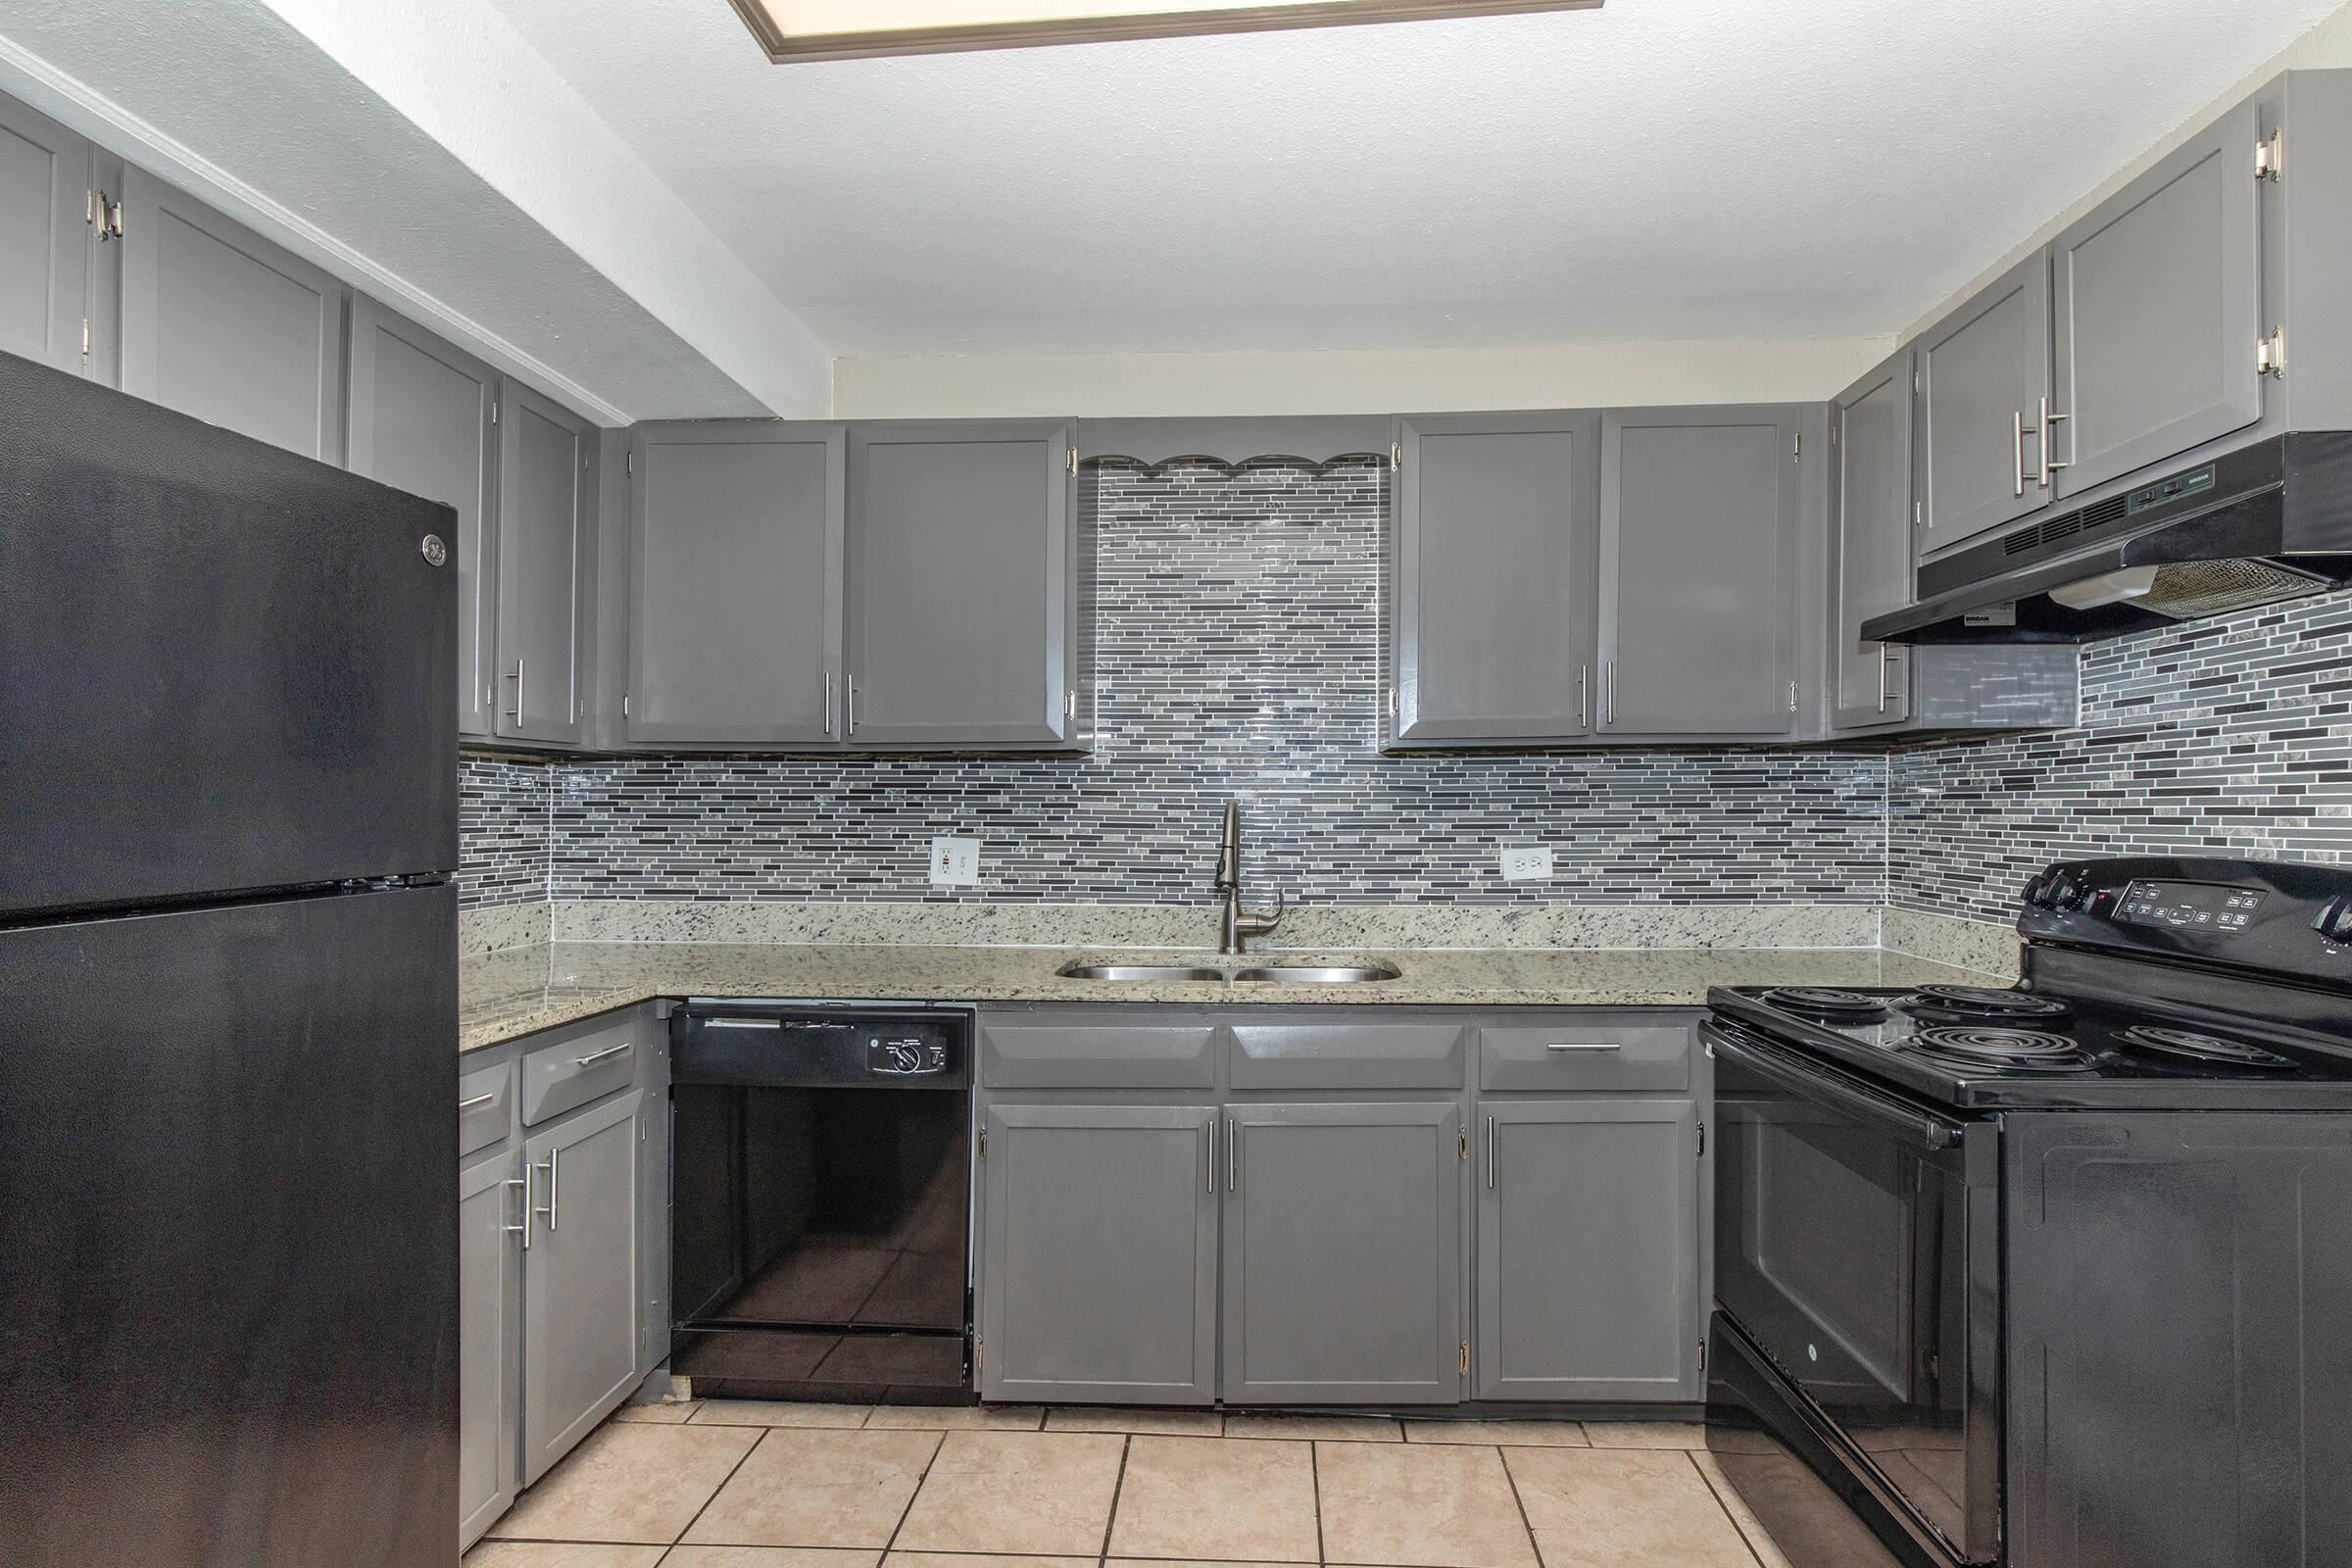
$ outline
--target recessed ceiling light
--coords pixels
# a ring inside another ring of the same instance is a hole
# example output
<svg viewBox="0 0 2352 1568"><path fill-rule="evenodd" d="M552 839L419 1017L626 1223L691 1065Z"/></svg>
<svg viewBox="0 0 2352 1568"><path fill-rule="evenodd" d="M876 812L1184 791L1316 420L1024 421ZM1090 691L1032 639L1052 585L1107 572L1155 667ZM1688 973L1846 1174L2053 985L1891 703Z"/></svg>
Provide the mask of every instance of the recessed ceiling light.
<svg viewBox="0 0 2352 1568"><path fill-rule="evenodd" d="M972 50L1598 8L1604 0L730 0L773 62L787 62Z"/></svg>

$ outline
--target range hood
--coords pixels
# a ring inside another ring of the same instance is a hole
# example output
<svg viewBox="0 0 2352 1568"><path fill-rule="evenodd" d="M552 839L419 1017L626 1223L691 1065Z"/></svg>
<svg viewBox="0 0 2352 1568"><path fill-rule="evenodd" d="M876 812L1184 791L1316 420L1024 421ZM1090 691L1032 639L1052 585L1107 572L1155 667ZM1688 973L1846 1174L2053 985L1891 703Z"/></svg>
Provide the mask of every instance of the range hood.
<svg viewBox="0 0 2352 1568"><path fill-rule="evenodd" d="M2269 436L2076 511L2051 515L1918 568L1918 604L1863 621L1863 640L1898 643L2083 642L2321 593L2352 582L2352 432L2328 431Z"/></svg>

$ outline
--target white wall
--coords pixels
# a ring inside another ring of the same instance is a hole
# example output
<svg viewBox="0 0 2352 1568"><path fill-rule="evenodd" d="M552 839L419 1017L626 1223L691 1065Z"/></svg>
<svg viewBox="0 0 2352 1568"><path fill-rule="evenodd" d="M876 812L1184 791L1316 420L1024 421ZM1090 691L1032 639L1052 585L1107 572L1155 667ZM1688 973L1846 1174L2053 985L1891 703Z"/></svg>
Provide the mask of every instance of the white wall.
<svg viewBox="0 0 2352 1568"><path fill-rule="evenodd" d="M2049 220L1964 286L1924 312L1900 336L1907 338L1942 318L1947 312L2055 237L2063 229L2158 161L2226 110L2246 98L2276 74L2286 70L2352 67L2352 3L2348 3L2183 122L2130 165Z"/></svg>
<svg viewBox="0 0 2352 1568"><path fill-rule="evenodd" d="M1370 413L1816 400L1839 391L1889 350L1890 339L1856 338L1592 344L1484 349L1106 355L847 358L834 361L834 411L837 417L1126 416Z"/></svg>

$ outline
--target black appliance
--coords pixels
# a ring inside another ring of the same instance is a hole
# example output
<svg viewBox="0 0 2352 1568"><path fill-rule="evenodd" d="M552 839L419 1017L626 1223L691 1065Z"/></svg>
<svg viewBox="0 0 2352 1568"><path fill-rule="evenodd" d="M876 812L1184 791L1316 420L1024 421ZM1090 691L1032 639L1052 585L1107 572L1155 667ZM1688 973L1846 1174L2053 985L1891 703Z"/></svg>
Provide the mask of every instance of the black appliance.
<svg viewBox="0 0 2352 1568"><path fill-rule="evenodd" d="M451 511L19 359L0 354L0 1521L11 1568L446 1566L457 1518L456 1166L457 994L455 615Z"/></svg>
<svg viewBox="0 0 2352 1568"><path fill-rule="evenodd" d="M967 1009L691 1000L672 1013L672 1370L704 1396L928 1404L971 1402L969 1252L972 1015Z"/></svg>
<svg viewBox="0 0 2352 1568"><path fill-rule="evenodd" d="M2014 990L1716 988L1701 1032L1716 1071L1716 1251L1707 1437L1725 1471L1792 1560L1819 1568L2314 1564L2352 1561L2352 1442L2338 1418L2352 1393L2352 868L2201 858L2065 861L2036 876L2024 894L2022 981Z"/></svg>

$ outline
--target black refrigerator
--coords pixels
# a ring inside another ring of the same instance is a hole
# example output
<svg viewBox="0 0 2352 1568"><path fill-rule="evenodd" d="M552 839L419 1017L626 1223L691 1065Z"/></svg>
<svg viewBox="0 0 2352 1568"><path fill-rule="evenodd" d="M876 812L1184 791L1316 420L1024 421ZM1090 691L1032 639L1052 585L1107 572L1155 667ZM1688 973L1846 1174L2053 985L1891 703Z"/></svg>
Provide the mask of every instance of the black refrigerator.
<svg viewBox="0 0 2352 1568"><path fill-rule="evenodd" d="M443 508L22 360L0 354L0 1559L15 1568L425 1568L456 1559L456 804L453 514Z"/></svg>

